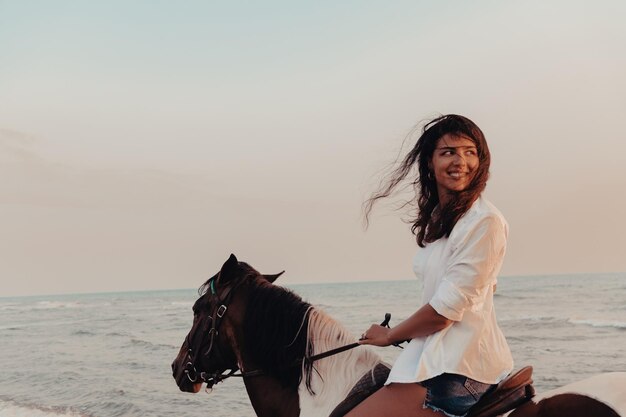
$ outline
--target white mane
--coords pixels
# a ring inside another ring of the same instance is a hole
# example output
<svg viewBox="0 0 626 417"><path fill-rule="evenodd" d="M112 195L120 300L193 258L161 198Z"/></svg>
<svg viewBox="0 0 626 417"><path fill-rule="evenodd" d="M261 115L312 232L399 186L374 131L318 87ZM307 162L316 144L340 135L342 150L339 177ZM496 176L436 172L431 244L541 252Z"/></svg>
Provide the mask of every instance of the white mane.
<svg viewBox="0 0 626 417"><path fill-rule="evenodd" d="M367 346L360 346L350 350L316 361L312 370L311 387L315 394L310 394L305 385L305 376L299 387L300 417L313 417L328 416L335 407L345 398L352 388L364 374L373 369L382 359ZM356 338L352 335L340 324L322 311L312 308L309 314L307 333L307 352L310 345L313 347L313 355L355 342Z"/></svg>

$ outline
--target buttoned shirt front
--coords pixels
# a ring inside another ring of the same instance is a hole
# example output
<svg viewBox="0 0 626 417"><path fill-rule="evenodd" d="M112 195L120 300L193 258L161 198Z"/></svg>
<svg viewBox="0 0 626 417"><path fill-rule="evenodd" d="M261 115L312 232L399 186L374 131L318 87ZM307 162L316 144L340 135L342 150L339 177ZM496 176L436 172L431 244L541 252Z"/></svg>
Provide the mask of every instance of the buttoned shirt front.
<svg viewBox="0 0 626 417"><path fill-rule="evenodd" d="M431 335L413 339L398 357L388 377L387 384L394 382L417 382L427 380L443 373L453 373L463 375L484 383L494 384L500 382L513 369L513 360L506 340L497 323L493 301L495 286L505 253L508 225L502 215L491 203L480 197L457 222L449 237L441 238L419 249L414 259L413 270L423 284L422 305L429 303L439 314L453 321L452 325Z"/></svg>

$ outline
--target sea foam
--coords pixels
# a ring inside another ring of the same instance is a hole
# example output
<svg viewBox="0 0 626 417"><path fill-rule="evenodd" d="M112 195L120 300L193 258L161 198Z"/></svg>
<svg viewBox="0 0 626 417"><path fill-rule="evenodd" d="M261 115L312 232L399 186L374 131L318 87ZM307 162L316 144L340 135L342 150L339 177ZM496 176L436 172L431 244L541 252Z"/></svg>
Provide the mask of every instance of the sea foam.
<svg viewBox="0 0 626 417"><path fill-rule="evenodd" d="M89 417L91 415L72 411L64 407L43 407L32 405L20 405L13 402L0 400L0 417Z"/></svg>
<svg viewBox="0 0 626 417"><path fill-rule="evenodd" d="M594 327L607 327L621 329L626 329L626 322L617 321L611 320L575 319L570 319L569 322L573 324L588 325Z"/></svg>

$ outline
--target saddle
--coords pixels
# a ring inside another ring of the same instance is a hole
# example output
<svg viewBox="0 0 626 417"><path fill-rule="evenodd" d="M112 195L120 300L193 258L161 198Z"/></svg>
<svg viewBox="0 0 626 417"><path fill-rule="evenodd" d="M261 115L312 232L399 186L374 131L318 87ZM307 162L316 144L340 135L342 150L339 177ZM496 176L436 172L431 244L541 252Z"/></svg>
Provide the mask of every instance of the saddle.
<svg viewBox="0 0 626 417"><path fill-rule="evenodd" d="M390 367L383 363L378 363L371 371L366 373L355 385L351 390L348 395L331 413L329 417L343 417L350 411L364 400L383 386L390 372Z"/></svg>
<svg viewBox="0 0 626 417"><path fill-rule="evenodd" d="M501 381L493 391L489 392L482 397L479 402L472 407L469 411L467 417L493 417L498 416L519 406L533 397L535 393L534 387L532 385L532 374L533 370L532 366L526 366Z"/></svg>
<svg viewBox="0 0 626 417"><path fill-rule="evenodd" d="M533 397L535 392L532 383L532 366L527 366L510 375L498 384L496 388L483 396L477 404L472 407L468 413L467 417L496 417L519 406ZM383 386L391 369L387 365L380 363L360 379L347 396L332 412L329 417L343 417L361 402Z"/></svg>

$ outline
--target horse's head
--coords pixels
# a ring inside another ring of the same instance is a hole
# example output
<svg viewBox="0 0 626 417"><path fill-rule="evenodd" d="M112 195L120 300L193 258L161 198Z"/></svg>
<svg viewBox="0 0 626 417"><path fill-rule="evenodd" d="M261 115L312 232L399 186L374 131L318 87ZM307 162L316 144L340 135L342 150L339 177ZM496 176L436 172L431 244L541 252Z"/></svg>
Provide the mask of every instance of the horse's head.
<svg viewBox="0 0 626 417"><path fill-rule="evenodd" d="M245 303L250 284L261 279L272 283L281 273L274 275L263 275L244 262L239 262L235 256L231 254L218 273L205 282L199 289L200 296L193 306L194 319L191 329L185 338L178 354L172 365L173 375L181 391L197 393L201 389L202 383L206 383L208 388L223 379L227 371L237 371L241 362L241 355L237 342L245 312Z"/></svg>

